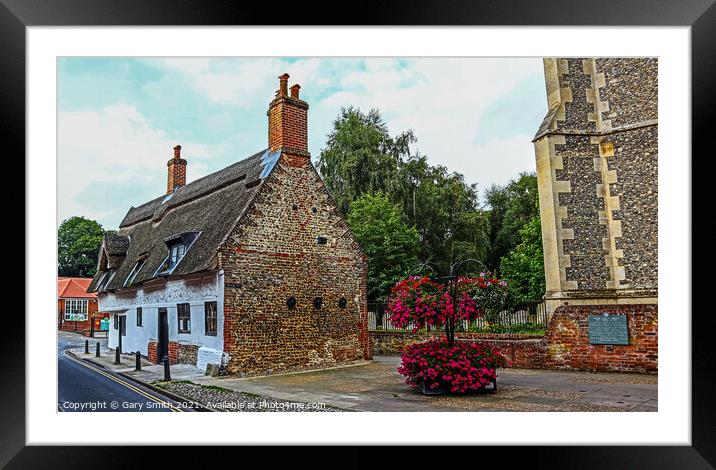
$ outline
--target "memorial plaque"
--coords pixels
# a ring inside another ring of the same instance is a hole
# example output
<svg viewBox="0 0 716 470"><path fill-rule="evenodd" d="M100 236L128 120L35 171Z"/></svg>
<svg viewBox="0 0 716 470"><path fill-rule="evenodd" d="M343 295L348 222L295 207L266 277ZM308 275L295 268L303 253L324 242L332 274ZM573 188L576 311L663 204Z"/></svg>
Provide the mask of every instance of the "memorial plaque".
<svg viewBox="0 0 716 470"><path fill-rule="evenodd" d="M589 340L590 344L617 345L628 345L629 341L626 315L620 314L610 314L605 312L597 315L589 315L588 324Z"/></svg>

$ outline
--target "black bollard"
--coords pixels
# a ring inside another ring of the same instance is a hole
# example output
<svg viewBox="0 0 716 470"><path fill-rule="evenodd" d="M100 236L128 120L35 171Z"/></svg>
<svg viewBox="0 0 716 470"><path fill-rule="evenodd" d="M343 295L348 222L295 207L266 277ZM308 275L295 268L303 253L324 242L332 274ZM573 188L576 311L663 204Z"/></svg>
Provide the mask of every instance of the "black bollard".
<svg viewBox="0 0 716 470"><path fill-rule="evenodd" d="M170 373L169 361L167 357L165 356L163 360L164 370L164 381L169 381L171 380Z"/></svg>
<svg viewBox="0 0 716 470"><path fill-rule="evenodd" d="M141 356L139 351L137 351L136 354L136 360L135 371L141 371Z"/></svg>
<svg viewBox="0 0 716 470"><path fill-rule="evenodd" d="M85 354L89 354L89 344L88 340L85 340Z"/></svg>
<svg viewBox="0 0 716 470"><path fill-rule="evenodd" d="M96 344L96 351L95 356L99 358L100 356L100 344L98 341Z"/></svg>
<svg viewBox="0 0 716 470"><path fill-rule="evenodd" d="M119 348L115 348L115 360L114 364L119 364L121 363L120 358L120 352Z"/></svg>

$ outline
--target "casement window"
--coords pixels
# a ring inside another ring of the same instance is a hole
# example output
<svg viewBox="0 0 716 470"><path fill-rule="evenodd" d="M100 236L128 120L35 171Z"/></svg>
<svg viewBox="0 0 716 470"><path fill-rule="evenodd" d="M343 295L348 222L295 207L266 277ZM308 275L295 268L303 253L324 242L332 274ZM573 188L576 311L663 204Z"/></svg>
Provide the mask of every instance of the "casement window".
<svg viewBox="0 0 716 470"><path fill-rule="evenodd" d="M66 299L65 304L64 319L67 321L86 321L88 314L88 300L84 299Z"/></svg>
<svg viewBox="0 0 716 470"><path fill-rule="evenodd" d="M132 270L129 274L126 280L125 279L124 287L131 287L137 275L143 266L148 256L144 256L137 260Z"/></svg>
<svg viewBox="0 0 716 470"><path fill-rule="evenodd" d="M114 314L113 319L114 319L114 323L113 328L114 326L114 330L118 330L119 328L119 316L118 314Z"/></svg>
<svg viewBox="0 0 716 470"><path fill-rule="evenodd" d="M142 316L143 314L142 307L137 307L136 310L136 326L140 326L139 327L143 326L142 324L143 320Z"/></svg>
<svg viewBox="0 0 716 470"><path fill-rule="evenodd" d="M190 305L187 303L177 304L178 328L178 333L191 333L191 326Z"/></svg>
<svg viewBox="0 0 716 470"><path fill-rule="evenodd" d="M213 302L205 302L205 335L217 336L217 303L212 301Z"/></svg>
<svg viewBox="0 0 716 470"><path fill-rule="evenodd" d="M171 274L176 267L181 261L191 246L198 236L200 232L190 232L165 240L169 253L158 269L155 275L162 275Z"/></svg>

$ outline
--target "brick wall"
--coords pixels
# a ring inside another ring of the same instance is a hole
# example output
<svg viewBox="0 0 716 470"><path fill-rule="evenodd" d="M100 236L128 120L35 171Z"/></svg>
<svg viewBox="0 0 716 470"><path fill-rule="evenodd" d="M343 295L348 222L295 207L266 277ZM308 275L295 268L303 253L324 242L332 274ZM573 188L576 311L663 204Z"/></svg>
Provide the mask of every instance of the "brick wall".
<svg viewBox="0 0 716 470"><path fill-rule="evenodd" d="M367 309L366 298L367 264L363 255L315 169L308 159L298 160L284 154L270 176L264 182L253 203L219 252L220 269L224 269L224 349L228 356L226 372L230 374L261 374L321 368L363 360L372 356L371 345L367 330ZM287 302L290 297L295 298L295 307L289 308ZM322 305L318 308L313 305L316 298L322 298ZM344 309L338 305L342 297L347 301ZM326 244L316 243L319 236L325 238Z"/></svg>
<svg viewBox="0 0 716 470"><path fill-rule="evenodd" d="M368 333L372 342L373 353L379 355L394 355L401 354L402 350L408 345L434 338L438 338L445 335L443 332L416 333L396 331L379 331L373 330ZM467 333L456 333L456 340L479 340L481 341L494 340L496 345L502 342L508 343L512 341L519 342L527 340L539 341L542 337L538 335L522 334L499 334Z"/></svg>
<svg viewBox="0 0 716 470"><path fill-rule="evenodd" d="M91 324L98 311L98 304L96 299L89 299L88 304L88 321L65 321L64 318L65 307L64 303L64 299L58 299L58 317L59 329L63 331L70 331L80 333L86 336L89 336L91 332Z"/></svg>
<svg viewBox="0 0 716 470"><path fill-rule="evenodd" d="M179 343L175 342L169 342L168 347L168 356L170 364L176 364L180 363L181 347ZM158 363L158 344L155 340L148 343L148 353L147 357L150 362L154 363Z"/></svg>
<svg viewBox="0 0 716 470"><path fill-rule="evenodd" d="M493 344L517 368L590 370L595 371L655 373L658 369L658 307L654 305L625 305L611 306L598 305L594 306L563 306L556 309L544 338L525 335L504 335L456 334L457 340L481 340ZM599 314L605 311L614 314L623 314L627 316L627 323L630 345L603 345L589 344L588 329L588 318L590 314ZM383 332L370 331L375 354L399 354L406 345L442 335L438 333Z"/></svg>
<svg viewBox="0 0 716 470"><path fill-rule="evenodd" d="M546 345L544 365L547 368L656 373L658 368L658 305L602 305L600 306L563 306L556 309L545 338ZM599 314L606 311L612 314L623 314L627 316L627 325L630 341L630 345L589 345L588 332L588 318L590 314Z"/></svg>

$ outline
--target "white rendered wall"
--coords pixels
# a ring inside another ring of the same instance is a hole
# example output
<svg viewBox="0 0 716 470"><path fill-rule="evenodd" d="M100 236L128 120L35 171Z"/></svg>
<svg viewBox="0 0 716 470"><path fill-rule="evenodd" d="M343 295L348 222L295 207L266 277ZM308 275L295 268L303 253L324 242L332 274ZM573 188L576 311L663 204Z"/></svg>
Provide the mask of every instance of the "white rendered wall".
<svg viewBox="0 0 716 470"><path fill-rule="evenodd" d="M197 368L204 371L208 363L220 363L223 350L223 271L199 278L172 280L163 285L146 289L142 288L119 293L104 293L98 295L99 311L110 313L110 326L108 344L110 348L117 348L119 330L114 330L114 314L126 315L126 335L122 339L122 352L138 352L146 356L148 352L148 343L158 341L158 308L166 308L169 328L169 341L200 346L198 352ZM217 302L217 336L206 335L204 329L204 304L211 301ZM177 303L190 303L191 332L187 333L178 333ZM142 327L136 324L136 307L142 307Z"/></svg>

